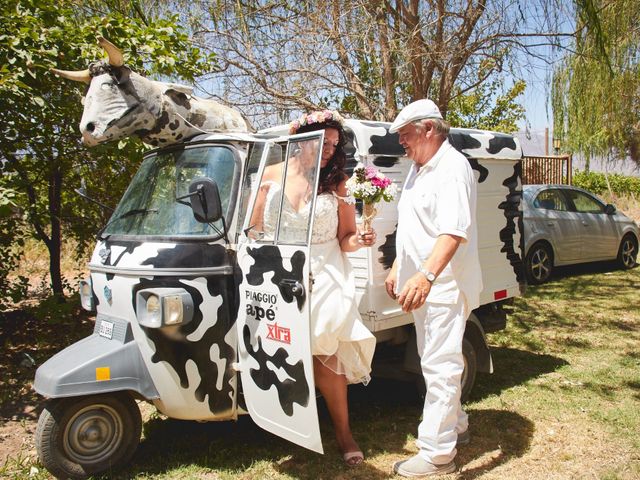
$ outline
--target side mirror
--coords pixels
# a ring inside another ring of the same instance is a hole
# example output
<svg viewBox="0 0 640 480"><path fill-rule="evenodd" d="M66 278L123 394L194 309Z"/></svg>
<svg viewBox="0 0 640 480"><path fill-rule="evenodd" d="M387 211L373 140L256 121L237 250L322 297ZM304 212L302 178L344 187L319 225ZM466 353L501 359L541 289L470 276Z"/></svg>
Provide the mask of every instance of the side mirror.
<svg viewBox="0 0 640 480"><path fill-rule="evenodd" d="M189 186L189 192L188 196L190 200L190 205L196 220L202 223L211 223L219 220L222 216L222 207L217 183L212 178L197 178L192 181Z"/></svg>
<svg viewBox="0 0 640 480"><path fill-rule="evenodd" d="M615 213L616 213L616 207L612 204L608 204L605 206L605 210L604 210L607 215L611 215Z"/></svg>

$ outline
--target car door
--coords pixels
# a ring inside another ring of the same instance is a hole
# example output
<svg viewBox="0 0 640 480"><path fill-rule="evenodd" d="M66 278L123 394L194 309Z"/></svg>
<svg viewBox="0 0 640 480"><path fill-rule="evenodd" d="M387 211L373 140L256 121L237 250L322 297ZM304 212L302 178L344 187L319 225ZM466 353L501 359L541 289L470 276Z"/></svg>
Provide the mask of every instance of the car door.
<svg viewBox="0 0 640 480"><path fill-rule="evenodd" d="M619 235L618 228L612 216L605 213L605 205L594 197L579 190L567 189L563 192L569 197L580 222L582 234L582 245L581 258L586 261L589 260L596 260L616 257L619 241Z"/></svg>
<svg viewBox="0 0 640 480"><path fill-rule="evenodd" d="M237 325L239 359L238 363L246 406L252 418L260 427L292 442L317 452L323 453L317 412L311 348L309 319L311 290L309 252L321 151L324 132L315 132L280 139L266 143L259 168L251 182L251 193L238 250L238 260L242 277L239 290L240 301ZM306 188L301 185L296 156L310 151L314 159L306 174ZM301 202L293 203L294 197Z"/></svg>
<svg viewBox="0 0 640 480"><path fill-rule="evenodd" d="M571 211L568 201L558 188L548 188L539 191L533 201L533 206L535 210L535 215L531 227L536 229L543 239L547 239L552 245L554 250L555 264L561 264L579 261L582 247L581 242L582 227L576 213Z"/></svg>

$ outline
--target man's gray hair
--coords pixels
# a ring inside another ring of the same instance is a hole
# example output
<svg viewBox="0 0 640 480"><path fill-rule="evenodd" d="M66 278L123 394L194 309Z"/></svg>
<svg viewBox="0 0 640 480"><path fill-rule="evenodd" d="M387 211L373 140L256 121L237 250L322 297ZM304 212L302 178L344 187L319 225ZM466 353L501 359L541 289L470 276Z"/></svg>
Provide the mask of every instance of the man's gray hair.
<svg viewBox="0 0 640 480"><path fill-rule="evenodd" d="M433 126L434 129L437 134L445 138L449 135L450 126L448 122L444 120L435 118L431 118L427 119L421 119L412 123L421 133L425 129L427 122L430 122Z"/></svg>

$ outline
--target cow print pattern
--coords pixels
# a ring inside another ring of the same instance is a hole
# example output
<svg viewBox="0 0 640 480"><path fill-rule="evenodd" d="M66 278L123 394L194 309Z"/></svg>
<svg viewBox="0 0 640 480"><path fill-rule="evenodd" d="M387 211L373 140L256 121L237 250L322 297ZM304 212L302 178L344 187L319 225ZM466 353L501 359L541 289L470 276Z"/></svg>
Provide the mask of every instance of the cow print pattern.
<svg viewBox="0 0 640 480"><path fill-rule="evenodd" d="M502 252L506 253L514 271L519 284L525 284L524 271L524 264L521 256L518 252L523 250L523 221L522 214L519 208L522 195L519 179L521 178L521 163L514 164L514 172L512 176L506 179L502 184L510 190L504 202L501 202L498 208L502 209L506 220L506 226L500 230L500 238L503 243ZM517 231L521 232L520 239L520 245L515 245L514 241Z"/></svg>
<svg viewBox="0 0 640 480"><path fill-rule="evenodd" d="M149 278L141 278L133 288L131 300L134 311L136 311L136 295L138 291L149 288L183 288L188 292L194 303L194 312L191 322L179 326L168 336L165 330L141 326L148 340L155 348L155 352L151 359L153 363L166 362L175 372L179 379L181 387L186 389L190 387L186 367L190 360L196 365L200 380L194 392L195 399L200 402L207 400L209 409L215 416L228 417L233 413L234 390L232 382L236 375L231 366L237 359L236 347L227 343L224 339L235 326L239 304L238 286L241 280L241 274L236 265L232 274L207 275L206 280L207 292L212 297L222 296L222 301L216 312L210 316L216 320L197 341L188 340L189 335L198 330L204 319L201 307L204 300L200 291L191 285L184 283L180 277L156 276ZM213 267L237 264L235 256L221 245L178 244L169 248L160 249L155 256L141 260L140 265L151 265L155 268L174 268ZM137 247L143 244L136 242L108 241L103 245L107 253L104 265L117 265L126 253L134 254ZM220 358L224 360L226 367L223 372L217 363L211 360L210 354L213 344L218 347ZM125 248L113 261L111 254L117 246ZM222 376L222 389L218 390L217 386L219 377Z"/></svg>
<svg viewBox="0 0 640 480"><path fill-rule="evenodd" d="M255 349L251 343L251 332L249 326L245 325L243 331L243 341L247 352L257 361L259 368L250 370L250 374L257 387L267 391L274 385L278 393L278 399L284 413L288 416L293 416L293 404L297 403L304 407L308 405L310 397L309 387L304 371L304 362L300 360L292 365L288 363L289 353L283 348L278 348L273 355L268 355L262 346L262 339L258 337ZM275 372L268 367L268 363L272 364L278 369L282 368L290 378L280 381Z"/></svg>
<svg viewBox="0 0 640 480"><path fill-rule="evenodd" d="M277 246L270 245L266 245L258 248L248 248L247 252L256 262L251 266L246 276L247 281L250 285L255 286L261 285L264 281L264 275L268 272L273 272L272 282L279 290L281 295L285 302L290 303L293 301L294 297L289 287L282 280L289 280L296 281L303 285L303 270L305 262L305 254L301 251L296 251L291 258L291 271L286 270L283 264L283 259L280 250ZM298 310L301 311L306 299L306 293L304 290L301 295L296 296Z"/></svg>
<svg viewBox="0 0 640 480"><path fill-rule="evenodd" d="M274 385L278 393L279 401L284 413L289 416L293 416L293 404L297 403L304 407L308 405L310 395L308 383L304 370L304 362L300 360L292 365L288 362L289 354L284 348L278 348L273 355L268 355L262 346L262 339L258 337L255 349L251 344L252 335L249 326L245 325L243 331L243 340L246 350L258 363L259 369L250 369L250 374L256 385L266 391ZM246 275L246 279L249 285L258 286L264 284L264 275L268 272L274 272L271 281L278 289L285 302L292 303L294 298L288 287L284 284L282 280L296 281L302 284L305 255L303 251L295 251L291 258L291 272L284 267L282 255L278 246L267 245L256 248L247 247L247 253L255 260ZM267 362L273 364L277 370L282 368L290 378L283 382L279 380L274 372L267 366ZM296 298L298 308L300 312L306 300L306 291Z"/></svg>
<svg viewBox="0 0 640 480"><path fill-rule="evenodd" d="M521 197L518 180L521 174L521 164L517 163L514 167L514 174L502 183L510 190L504 201L500 203L499 208L503 210L507 225L500 232L500 238L503 243L501 252L505 253L512 266L518 282L523 284L523 266L522 259L514 244L514 238L516 234L516 223L520 232L522 232L522 217L518 207ZM482 142L477 138L461 131L451 130L448 139L452 146L466 156L472 169L479 172L478 182L483 183L489 175L488 169L479 163L478 159L470 156L465 150L476 150L483 147ZM396 256L396 244L397 224L395 230L389 234L385 235L385 241L377 250L382 254L378 260L385 270L389 270L392 266ZM503 134L492 132L491 137L484 147L486 152L493 155L505 149L516 150L517 146L513 137ZM385 168L393 167L400 159L391 157L376 157L373 162L375 166ZM486 132L478 132L482 137L486 136ZM377 123L371 126L379 126Z"/></svg>

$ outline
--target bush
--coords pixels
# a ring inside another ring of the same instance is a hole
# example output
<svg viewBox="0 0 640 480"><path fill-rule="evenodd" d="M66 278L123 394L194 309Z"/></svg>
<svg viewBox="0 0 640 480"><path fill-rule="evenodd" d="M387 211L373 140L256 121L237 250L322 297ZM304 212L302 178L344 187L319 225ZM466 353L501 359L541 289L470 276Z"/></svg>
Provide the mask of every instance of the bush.
<svg viewBox="0 0 640 480"><path fill-rule="evenodd" d="M616 195L631 195L635 197L640 196L640 177L633 177L615 173L609 174L605 177L605 174L597 172L591 172L576 170L573 174L572 185L583 188L593 193L600 195L608 191L607 181L607 177L612 191Z"/></svg>

